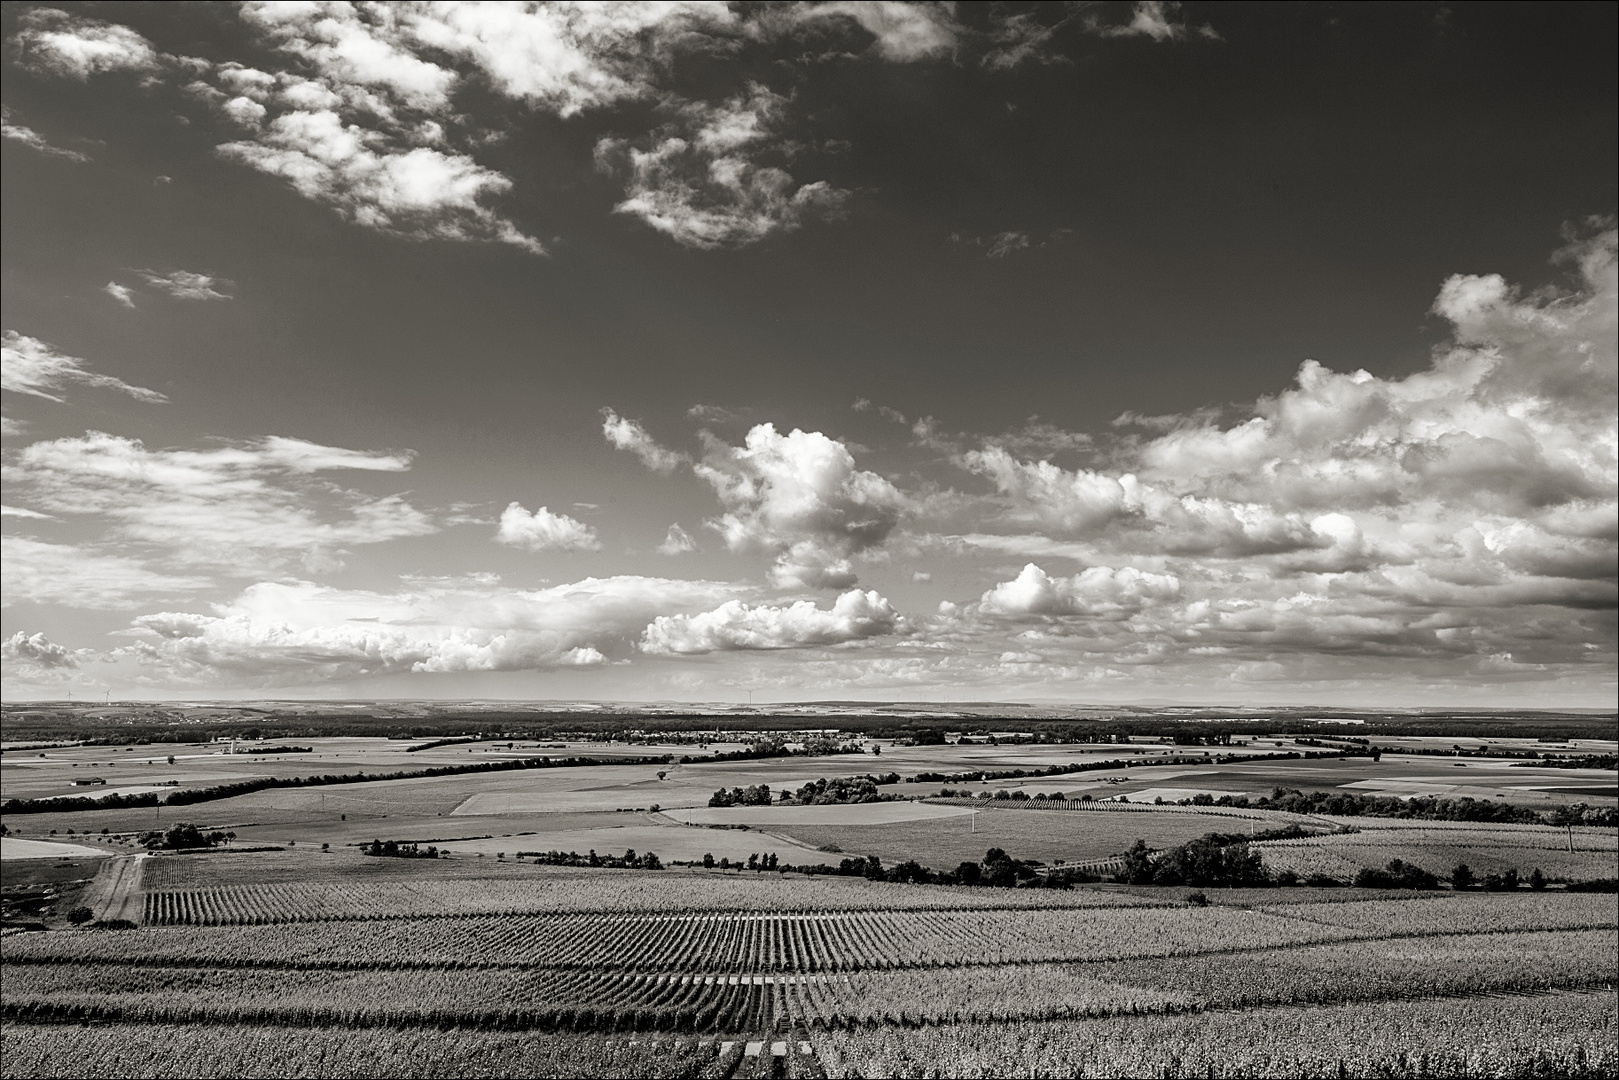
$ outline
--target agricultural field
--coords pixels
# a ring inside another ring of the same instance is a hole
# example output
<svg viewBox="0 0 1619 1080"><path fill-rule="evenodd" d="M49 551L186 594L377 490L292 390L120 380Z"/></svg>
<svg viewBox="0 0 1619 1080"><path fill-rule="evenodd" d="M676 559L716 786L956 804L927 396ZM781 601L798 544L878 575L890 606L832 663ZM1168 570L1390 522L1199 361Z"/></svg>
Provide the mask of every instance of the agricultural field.
<svg viewBox="0 0 1619 1080"><path fill-rule="evenodd" d="M1519 784L1513 799L1576 799L1527 789L1579 781L1468 757L1466 784L1438 786L1436 758L1251 760L1278 748L1256 739L1221 762L1153 762L1199 755L1170 745L905 745L872 741L880 753L676 764L612 764L648 746L581 744L604 764L285 788L178 806L8 814L3 842L9 927L0 941L2 1075L288 1075L917 1076L1075 1071L1215 1075L1334 1075L1361 1072L1613 1075L1619 917L1611 894L1521 889L1514 893L1308 888L1207 888L1098 884L1065 889L928 885L739 868L753 854L800 866L872 858L949 870L999 847L1019 859L1110 872L1137 840L1160 852L1217 832L1236 838L1295 825L1311 835L1255 843L1266 869L1339 877L1398 858L1443 875L1464 860L1480 875L1510 868L1573 881L1615 876L1619 829L1327 816L1228 807L1152 805L1201 793L1269 794L1276 786L1369 794L1381 784L1427 784L1448 794ZM184 785L222 782L230 771L287 776L363 767L377 772L563 750L479 742L405 753L403 740L331 739L300 755L175 754ZM167 755L114 772L105 746L4 755L7 790L49 791L80 754L114 787L171 776ZM894 772L886 802L708 807L715 790L768 784L775 794L817 778ZM918 772L1029 769L1123 757L1139 766L944 784L911 780ZM140 834L182 821L232 835L219 848L142 854ZM550 866L536 852L623 853L657 853L665 870ZM382 858L359 852L374 838L436 846L439 858ZM942 785L967 793L1063 794L1064 801L937 797ZM1512 1021L1507 1029L1489 1025L1480 994ZM733 868L686 866L707 855Z"/></svg>
<svg viewBox="0 0 1619 1080"><path fill-rule="evenodd" d="M139 927L10 934L4 940L0 1017L4 1018L5 1076L84 1074L110 1075L122 1059L162 1073L168 1050L123 1059L103 1033L128 1031L130 1054L162 1033L165 1047L224 1043L200 1056L222 1075L259 1075L264 1065L231 1056L282 1031L277 1068L287 1075L315 1075L346 1059L331 1039L376 1032L377 1055L345 1070L379 1076L431 1033L438 1041L406 1075L461 1075L440 1050L474 1052L489 1076L519 1072L509 1035L530 1039L524 1075L563 1075L569 1061L597 1063L605 1075L826 1076L955 1074L937 1053L1009 1055L1008 1032L1025 1031L1037 1060L1067 1044L1101 1062L1143 1061L1142 1016L1204 1049L1237 1038L1230 1016L1267 1030L1320 1032L1309 1051L1336 1065L1396 1050L1357 1048L1351 1035L1375 1023L1396 1023L1389 1001L1423 1010L1449 1033L1430 1054L1541 1054L1540 1062L1602 1061L1612 998L1586 994L1619 982L1619 916L1609 896L1590 894L1369 894L1313 904L1303 890L1269 889L1271 904L1188 903L1185 890L1003 890L695 870L654 872L569 869L487 859L393 860L287 851L195 856L148 856L107 860L108 898ZM1476 1041L1478 994L1513 994L1527 1031L1548 1033L1527 1043Z"/></svg>
<svg viewBox="0 0 1619 1080"><path fill-rule="evenodd" d="M1461 827L1468 823L1405 822L1403 827L1380 827L1369 820L1356 819L1358 832L1258 842L1267 867L1276 872L1290 870L1304 878L1319 873L1349 881L1361 869L1381 869L1394 858L1444 877L1458 864L1466 864L1477 876L1516 870L1525 877L1536 868L1552 879L1583 880L1619 877L1619 837L1614 830L1587 828L1565 830L1535 826Z"/></svg>

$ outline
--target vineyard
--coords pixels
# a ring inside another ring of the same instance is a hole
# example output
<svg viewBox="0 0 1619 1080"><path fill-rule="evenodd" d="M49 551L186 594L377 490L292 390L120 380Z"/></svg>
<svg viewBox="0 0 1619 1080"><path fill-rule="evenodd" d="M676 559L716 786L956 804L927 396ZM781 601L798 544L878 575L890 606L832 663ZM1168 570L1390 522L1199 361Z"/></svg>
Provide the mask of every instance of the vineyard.
<svg viewBox="0 0 1619 1080"><path fill-rule="evenodd" d="M1218 889L1187 902L1184 890L996 890L689 871L591 871L463 861L454 872L369 870L376 859L333 864L311 855L303 865L358 866L325 879L230 885L198 859L113 860L144 927L8 934L3 956L4 1075L537 1075L788 1077L1061 1073L1334 1076L1376 1067L1390 1074L1476 1074L1613 1075L1613 987L1619 983L1619 914L1610 895L1548 892L1388 894L1366 890ZM1483 999L1496 1016L1515 1016L1509 1029L1489 1024Z"/></svg>
<svg viewBox="0 0 1619 1080"><path fill-rule="evenodd" d="M1534 867L1553 878L1579 880L1619 876L1619 844L1614 833L1593 830L1569 831L1532 826L1473 828L1429 828L1369 829L1355 833L1298 839L1261 841L1254 846L1262 852L1265 865L1272 873L1290 870L1303 878L1319 873L1349 881L1360 869L1381 868L1394 858L1441 875L1463 861L1479 875L1517 870L1526 877Z"/></svg>
<svg viewBox="0 0 1619 1080"><path fill-rule="evenodd" d="M753 1041L661 1035L585 1035L414 1028L374 1029L362 1033L331 1027L233 1026L225 1039L214 1026L118 1023L71 1028L75 1052L64 1055L60 1026L13 1022L5 1030L6 1074L43 1077L214 1076L265 1077L570 1077L917 1077L1035 1075L1232 1077L1499 1076L1611 1077L1619 1066L1619 1013L1610 994L1563 992L1531 997L1400 1002L1058 1021L975 1023L923 1028L882 1027L766 1036Z"/></svg>
<svg viewBox="0 0 1619 1080"><path fill-rule="evenodd" d="M188 921L221 924L529 914L540 912L624 911L628 912L711 911L898 910L1147 906L1156 902L1124 894L1083 891L998 892L940 887L898 886L845 877L788 879L745 872L701 874L598 871L489 860L433 863L430 877L390 860L368 860L363 874L328 868L323 876L255 884L191 883L192 876L206 878L205 859L167 857L144 860L144 917L165 925ZM486 872L441 873L440 867L491 867Z"/></svg>

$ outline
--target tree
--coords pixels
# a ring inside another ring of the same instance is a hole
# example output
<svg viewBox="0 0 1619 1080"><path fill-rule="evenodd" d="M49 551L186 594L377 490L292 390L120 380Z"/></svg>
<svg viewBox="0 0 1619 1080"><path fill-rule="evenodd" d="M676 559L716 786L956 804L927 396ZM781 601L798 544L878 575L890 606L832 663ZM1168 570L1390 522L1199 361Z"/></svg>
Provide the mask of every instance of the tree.
<svg viewBox="0 0 1619 1080"><path fill-rule="evenodd" d="M703 857L702 864L706 869L711 869L715 867L716 863L714 856L710 853L706 853Z"/></svg>
<svg viewBox="0 0 1619 1080"><path fill-rule="evenodd" d="M93 913L89 907L80 906L72 909L67 912L66 917L69 922L75 925L81 925L87 922L93 917Z"/></svg>
<svg viewBox="0 0 1619 1080"><path fill-rule="evenodd" d="M1451 875L1451 882L1454 889L1463 890L1471 888L1475 882L1475 875L1465 863L1461 863L1454 868Z"/></svg>
<svg viewBox="0 0 1619 1080"><path fill-rule="evenodd" d="M1543 890L1546 886L1547 882L1540 869L1536 866L1533 870L1528 880L1532 890L1539 891Z"/></svg>
<svg viewBox="0 0 1619 1080"><path fill-rule="evenodd" d="M955 877L960 884L967 885L979 885L981 877L981 869L977 863L967 862L962 862L956 872Z"/></svg>

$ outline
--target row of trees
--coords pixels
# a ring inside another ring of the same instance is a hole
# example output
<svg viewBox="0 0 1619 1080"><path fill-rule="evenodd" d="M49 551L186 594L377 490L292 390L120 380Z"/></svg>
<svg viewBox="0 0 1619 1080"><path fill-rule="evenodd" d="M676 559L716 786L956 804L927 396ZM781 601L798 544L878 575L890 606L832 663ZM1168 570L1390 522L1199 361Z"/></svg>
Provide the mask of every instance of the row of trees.
<svg viewBox="0 0 1619 1080"><path fill-rule="evenodd" d="M360 850L363 855L381 857L410 858L422 858L435 859L439 857L439 850L435 845L423 849L415 842L382 841L374 839L370 845L360 844Z"/></svg>
<svg viewBox="0 0 1619 1080"><path fill-rule="evenodd" d="M1619 813L1612 808L1595 808L1580 804L1543 811L1489 799L1480 800L1465 796L1457 799L1423 796L1409 798L1359 795L1340 791L1304 791L1277 787L1270 796L1251 800L1245 796L1213 796L1202 794L1178 802L1183 805L1268 809L1308 815L1365 816L1492 823L1501 823L1619 825Z"/></svg>
<svg viewBox="0 0 1619 1080"><path fill-rule="evenodd" d="M593 849L583 856L574 851L564 852L553 850L544 852L532 851L517 851L518 858L530 858L537 864L581 867L652 870L663 870L664 865L656 853L650 852L639 854L632 848L626 850L622 856L600 855Z"/></svg>

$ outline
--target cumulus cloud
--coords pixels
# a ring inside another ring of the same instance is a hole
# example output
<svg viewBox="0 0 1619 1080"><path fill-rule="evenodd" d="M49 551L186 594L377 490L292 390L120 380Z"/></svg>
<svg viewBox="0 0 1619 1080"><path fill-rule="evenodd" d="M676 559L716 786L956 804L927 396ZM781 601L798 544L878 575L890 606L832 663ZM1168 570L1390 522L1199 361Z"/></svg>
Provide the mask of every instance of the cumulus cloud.
<svg viewBox="0 0 1619 1080"><path fill-rule="evenodd" d="M543 505L530 514L515 500L502 512L495 538L497 542L531 551L553 550L568 551L589 551L600 550L601 544L592 528L567 515L552 513Z"/></svg>
<svg viewBox="0 0 1619 1080"><path fill-rule="evenodd" d="M711 524L734 551L761 550L776 555L772 576L778 585L817 588L845 588L856 580L849 558L880 546L896 526L907 500L892 483L875 473L858 469L846 445L821 433L795 429L784 436L768 423L751 428L742 447L734 447L704 432L707 450L694 470L712 486L726 512Z"/></svg>
<svg viewBox="0 0 1619 1080"><path fill-rule="evenodd" d="M671 557L697 550L697 544L687 531L677 523L670 525L665 538L657 547L659 553Z"/></svg>
<svg viewBox="0 0 1619 1080"><path fill-rule="evenodd" d="M221 444L200 450L147 448L141 441L90 431L83 437L38 441L15 453L2 470L7 489L60 518L105 522L110 537L132 544L178 566L210 568L243 576L299 564L310 570L335 568L346 547L432 533L439 525L399 495L374 496L337 486L314 474L332 470L395 472L408 468L412 455L397 452L367 453L280 437Z"/></svg>
<svg viewBox="0 0 1619 1080"><path fill-rule="evenodd" d="M206 275L180 270L162 273L147 269L136 271L150 286L176 299L189 300L224 300L232 298L226 293L218 290L232 288L234 283ZM131 306L128 290L109 283L108 292Z"/></svg>
<svg viewBox="0 0 1619 1080"><path fill-rule="evenodd" d="M734 599L710 611L692 615L659 616L645 628L640 647L645 653L665 655L689 655L738 650L770 650L839 645L894 633L904 621L887 600L874 591L851 590L838 597L830 610L818 608L812 601L800 601L787 606L749 605Z"/></svg>
<svg viewBox="0 0 1619 1080"><path fill-rule="evenodd" d="M109 72L154 72L160 67L159 56L151 42L129 27L74 15L52 8L32 8L19 17L20 28L11 41L12 52L24 66L35 72L84 81L92 75Z"/></svg>
<svg viewBox="0 0 1619 1080"><path fill-rule="evenodd" d="M661 473L669 473L690 461L685 455L669 450L658 444L639 422L620 417L610 408L604 408L602 412L603 420L603 434L612 445L619 449L631 451L649 468Z"/></svg>
<svg viewBox="0 0 1619 1080"><path fill-rule="evenodd" d="M663 613L702 610L737 594L737 587L723 583L626 576L582 581L540 590L511 589L490 576L458 579L407 579L394 591L343 590L305 582L260 582L208 613L169 611L136 617L133 642L123 650L165 680L262 686L308 684L329 680L409 672L422 673L590 668L630 654L647 621Z"/></svg>
<svg viewBox="0 0 1619 1080"><path fill-rule="evenodd" d="M48 343L7 329L0 340L0 389L38 397L57 402L65 400L58 394L71 384L116 390L144 402L163 403L169 399L159 392L128 384L116 378L87 370L85 360L64 354Z"/></svg>
<svg viewBox="0 0 1619 1080"><path fill-rule="evenodd" d="M953 504L961 516L977 515L980 530L925 541L927 545L1039 557L1059 555L1094 565L1066 579L1029 564L1015 579L998 581L975 603L943 611L932 631L953 649L984 658L1038 646L1049 657L1067 656L1064 666L1142 669L1171 662L1248 683L1274 670L1327 683L1395 670L1438 681L1486 677L1591 679L1616 653L1611 611L1619 598L1619 425L1616 421L1616 240L1611 225L1558 255L1576 279L1570 286L1527 293L1492 275L1458 275L1445 281L1433 308L1454 330L1425 370L1394 380L1302 363L1295 384L1229 421L1213 410L1174 417L1128 418L1143 433L1089 438L1063 446L1002 439L954 456L959 465L990 480L995 495ZM1057 465L1049 454L1067 448L1090 460L1079 468ZM1512 656L1510 671L1486 658Z"/></svg>
<svg viewBox="0 0 1619 1080"><path fill-rule="evenodd" d="M1090 567L1070 577L1051 577L1038 565L1029 562L1014 580L999 583L981 597L980 606L985 613L1015 618L1031 616L1106 616L1137 611L1148 605L1177 598L1180 592L1180 582L1175 576L1141 571L1134 568Z"/></svg>
<svg viewBox="0 0 1619 1080"><path fill-rule="evenodd" d="M0 137L18 142L48 156L58 157L81 163L91 161L88 156L77 151L56 146L39 133L24 125L15 123L9 108L0 105Z"/></svg>
<svg viewBox="0 0 1619 1080"><path fill-rule="evenodd" d="M29 635L22 631L17 632L0 642L0 658L9 663L20 663L47 669L77 667L77 661L71 651L51 641L42 633Z"/></svg>

